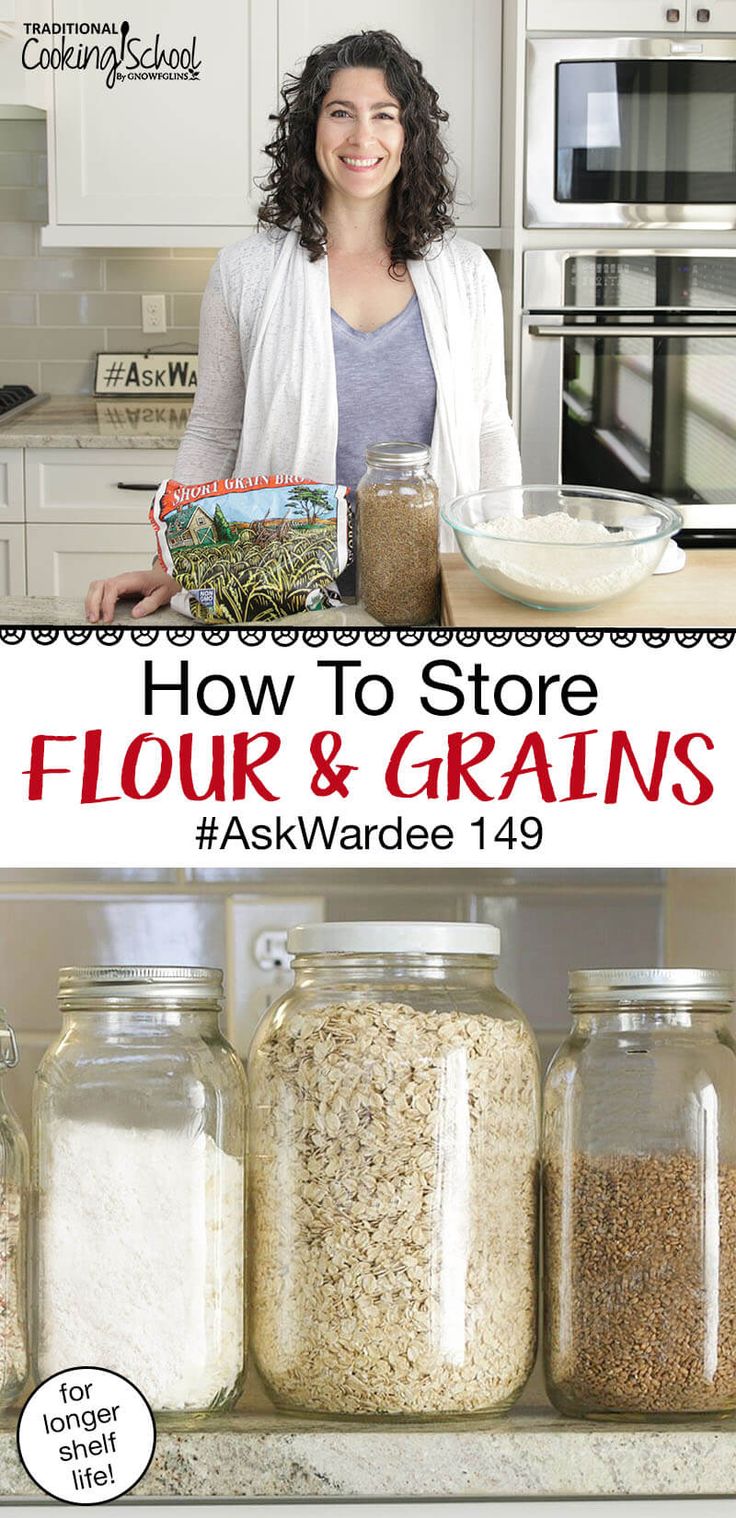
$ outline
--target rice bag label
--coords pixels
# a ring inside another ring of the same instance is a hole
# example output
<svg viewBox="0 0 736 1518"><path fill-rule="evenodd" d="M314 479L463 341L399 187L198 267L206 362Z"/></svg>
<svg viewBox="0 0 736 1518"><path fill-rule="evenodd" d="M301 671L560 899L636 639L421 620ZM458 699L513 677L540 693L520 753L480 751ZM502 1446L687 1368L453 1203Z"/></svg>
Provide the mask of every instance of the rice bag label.
<svg viewBox="0 0 736 1518"><path fill-rule="evenodd" d="M159 560L188 596L190 613L199 621L270 622L284 616L340 603L335 581L352 560L352 544L345 488L285 474L227 478L193 485L166 479L159 488L149 514L157 536Z"/></svg>

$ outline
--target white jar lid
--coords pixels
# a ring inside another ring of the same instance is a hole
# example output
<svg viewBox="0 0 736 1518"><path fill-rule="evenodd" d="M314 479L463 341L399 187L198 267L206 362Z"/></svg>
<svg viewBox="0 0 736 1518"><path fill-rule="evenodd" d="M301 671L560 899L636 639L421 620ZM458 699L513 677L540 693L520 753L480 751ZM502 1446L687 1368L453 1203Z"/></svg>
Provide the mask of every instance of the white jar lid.
<svg viewBox="0 0 736 1518"><path fill-rule="evenodd" d="M349 921L306 924L290 928L286 946L290 954L408 954L485 955L497 957L500 950L500 933L497 927L486 923L376 921L360 922Z"/></svg>

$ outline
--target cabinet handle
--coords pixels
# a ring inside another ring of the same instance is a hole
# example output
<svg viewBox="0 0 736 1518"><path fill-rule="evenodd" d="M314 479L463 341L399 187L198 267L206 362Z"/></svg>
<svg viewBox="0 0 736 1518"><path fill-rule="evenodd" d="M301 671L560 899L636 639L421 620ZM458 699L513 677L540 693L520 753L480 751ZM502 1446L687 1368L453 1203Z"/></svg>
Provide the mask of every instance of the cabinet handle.
<svg viewBox="0 0 736 1518"><path fill-rule="evenodd" d="M675 24L679 23L681 16L681 12L679 8L673 7L669 7L666 11L666 20L668 23Z"/></svg>
<svg viewBox="0 0 736 1518"><path fill-rule="evenodd" d="M696 10L696 20L700 23L707 24L711 19L711 13L709 8L701 7Z"/></svg>
<svg viewBox="0 0 736 1518"><path fill-rule="evenodd" d="M137 483L117 482L116 487L119 490L144 491L149 492L158 490L160 481L150 484L142 483Z"/></svg>

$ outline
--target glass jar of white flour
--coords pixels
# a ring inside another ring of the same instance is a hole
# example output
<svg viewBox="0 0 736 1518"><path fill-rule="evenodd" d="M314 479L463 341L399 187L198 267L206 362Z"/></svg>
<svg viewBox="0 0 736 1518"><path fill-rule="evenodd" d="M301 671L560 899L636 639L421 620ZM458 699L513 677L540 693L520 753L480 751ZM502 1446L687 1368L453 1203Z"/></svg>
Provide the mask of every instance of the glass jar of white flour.
<svg viewBox="0 0 736 1518"><path fill-rule="evenodd" d="M231 1405L241 1391L244 1368L244 1179L246 1092L243 1065L219 1029L223 974L210 968L118 967L64 968L58 980L63 1029L41 1063L34 1085L34 1182L36 1198L35 1369L40 1379L72 1366L96 1365L124 1374L139 1387L155 1410L197 1414Z"/></svg>

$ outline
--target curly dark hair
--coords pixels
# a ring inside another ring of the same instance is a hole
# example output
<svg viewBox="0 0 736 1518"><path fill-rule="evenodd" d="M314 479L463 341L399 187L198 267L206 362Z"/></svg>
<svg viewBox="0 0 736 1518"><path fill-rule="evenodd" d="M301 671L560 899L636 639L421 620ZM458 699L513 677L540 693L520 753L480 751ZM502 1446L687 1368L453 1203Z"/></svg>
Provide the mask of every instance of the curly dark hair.
<svg viewBox="0 0 736 1518"><path fill-rule="evenodd" d="M287 230L299 226L301 244L314 262L326 253L327 230L321 214L323 180L315 155L316 125L323 101L335 71L354 67L377 68L383 72L388 89L398 102L405 135L401 166L394 181L388 221L389 273L398 278L404 273L407 259L418 259L454 225L450 212L455 188L447 173L449 155L440 138L440 124L448 120L448 113L440 107L437 93L424 76L421 63L407 52L395 36L383 30L368 30L312 50L300 75L288 75L281 91L284 104L279 113L269 118L278 124L273 138L265 150L274 165L260 186L266 194L257 216L262 224Z"/></svg>

